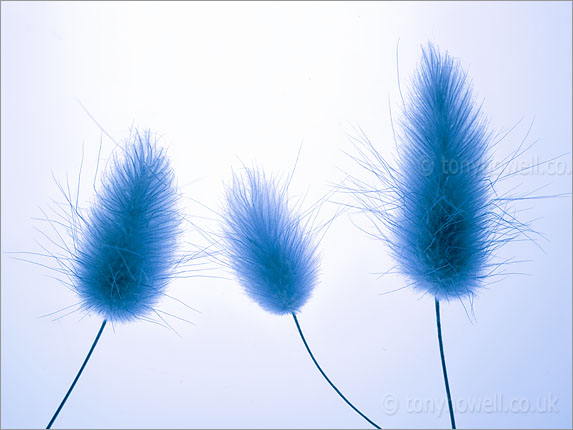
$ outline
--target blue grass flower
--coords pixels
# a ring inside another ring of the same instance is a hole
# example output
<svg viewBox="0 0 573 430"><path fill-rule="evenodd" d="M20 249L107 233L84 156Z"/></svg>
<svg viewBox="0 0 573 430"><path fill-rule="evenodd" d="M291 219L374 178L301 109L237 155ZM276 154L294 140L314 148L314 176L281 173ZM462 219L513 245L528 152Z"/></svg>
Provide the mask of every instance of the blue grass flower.
<svg viewBox="0 0 573 430"><path fill-rule="evenodd" d="M70 208L70 213L58 213L63 222L56 222L66 229L73 242L71 247L55 229L59 237L64 243L58 247L65 251L65 255L58 255L48 252L47 256L53 258L59 267L53 269L67 276L71 287L79 296L81 309L99 314L103 320L97 335L80 369L46 428L51 428L82 374L108 322L125 322L137 319L146 319L162 296L169 281L175 274L174 270L181 261L177 256L178 240L183 219L178 209L179 195L176 185L174 173L164 151L158 148L149 131L141 133L135 131L124 145L117 148L122 151L114 157L89 210L85 213L79 209L77 201L73 202L71 195L60 186ZM54 228L54 222L46 218Z"/></svg>
<svg viewBox="0 0 573 430"><path fill-rule="evenodd" d="M360 156L354 158L360 165L375 175L380 185L373 188L358 180L354 180L354 192L360 208L371 214L378 227L379 235L386 241L398 263L399 269L412 280L414 287L423 292L427 292L439 300L471 297L492 270L491 255L499 246L517 236L526 228L501 207L502 200L494 194L495 179L490 179L492 169L489 149L492 139L485 119L473 96L471 85L458 62L447 54L440 53L431 43L422 50L422 58L406 102L398 136L398 158L396 167L390 166L369 141L365 149L359 148Z"/></svg>
<svg viewBox="0 0 573 430"><path fill-rule="evenodd" d="M348 400L329 378L318 363L307 342L296 314L309 298L317 281L319 263L314 232L304 218L289 207L287 190L289 184L281 185L271 178L267 178L262 171L255 169L245 169L244 175L233 175L232 186L227 188L223 232L224 252L231 267L249 296L265 310L278 315L291 314L300 337L311 359L323 377L347 405L365 420L376 428L381 428L365 415Z"/></svg>
<svg viewBox="0 0 573 430"><path fill-rule="evenodd" d="M422 58L413 81L409 98L405 101L399 136L397 136L398 158L396 167L391 166L366 138L366 146L357 148L360 154L353 158L378 180L377 186L371 187L364 181L352 178L352 186L347 187L358 201L358 207L371 215L379 236L388 244L398 264L399 269L411 279L415 288L434 297L439 348L452 429L456 428L451 392L448 378L441 330L440 301L472 297L485 279L504 263L493 264L490 259L497 248L529 230L528 225L520 222L505 207L512 199L496 195L494 188L507 165L495 176L489 153L492 140L484 117L475 101L467 76L457 61L430 44L422 50Z"/></svg>
<svg viewBox="0 0 573 430"><path fill-rule="evenodd" d="M480 111L476 105L465 74L457 63L447 54L442 55L430 44L423 52L422 60L406 110L403 122L403 144L399 169L401 173L396 184L396 190L402 199L402 204L391 225L395 240L393 249L403 270L416 281L415 286L430 293L440 300L468 296L478 287L487 265L493 230L491 185L487 177L488 160L487 152L490 135Z"/></svg>
<svg viewBox="0 0 573 430"><path fill-rule="evenodd" d="M289 207L286 186L278 184L274 179L266 177L263 172L256 169L246 169L243 176L234 175L232 185L227 189L224 237L230 264L249 296L264 309L275 314L289 314L297 311L306 303L317 281L318 269L318 258L315 243L308 227L297 214L293 213Z"/></svg>
<svg viewBox="0 0 573 430"><path fill-rule="evenodd" d="M182 219L178 209L178 194L173 170L165 153L152 142L150 132L134 133L120 155L114 158L111 168L102 181L102 186L77 235L77 242L72 257L72 285L79 295L85 310L98 312L104 319L121 322L132 320L150 313L164 291L176 262L177 240Z"/></svg>

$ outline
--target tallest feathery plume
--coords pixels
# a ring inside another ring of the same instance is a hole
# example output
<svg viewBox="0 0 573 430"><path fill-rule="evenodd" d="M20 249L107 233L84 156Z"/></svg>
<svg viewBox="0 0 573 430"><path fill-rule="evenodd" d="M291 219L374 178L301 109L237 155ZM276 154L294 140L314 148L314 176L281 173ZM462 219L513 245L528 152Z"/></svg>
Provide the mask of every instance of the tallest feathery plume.
<svg viewBox="0 0 573 430"><path fill-rule="evenodd" d="M497 196L493 188L495 184L489 151L491 139L486 120L475 101L470 84L458 61L429 44L422 52L422 57L406 100L397 138L398 154L396 166L390 165L370 142L358 148L359 156L353 158L376 179L377 184L373 186L355 178L349 189L358 203L358 207L368 213L376 226L381 239L387 243L398 264L400 271L411 279L413 287L440 300L449 300L473 296L483 282L499 265L490 262L492 255L499 246L520 235L528 226L520 223L503 207L504 199Z"/></svg>
<svg viewBox="0 0 573 430"><path fill-rule="evenodd" d="M495 243L494 233L497 220L491 196L491 184L487 179L489 134L484 119L474 101L471 88L464 73L456 61L446 54L442 55L430 44L423 52L422 59L405 112L402 128L402 151L394 190L401 202L389 223L394 240L390 242L402 270L414 280L417 288L429 292L440 300L471 295L479 285L488 263L488 257Z"/></svg>
<svg viewBox="0 0 573 430"><path fill-rule="evenodd" d="M410 93L404 104L404 111L397 138L398 158L396 167L389 165L370 142L358 148L359 156L354 158L362 167L372 173L378 183L373 187L356 178L349 189L357 200L359 207L370 215L382 239L387 242L398 264L399 270L410 278L415 289L434 296L439 345L452 427L455 423L443 348L440 317L440 301L472 297L477 289L500 265L492 263L490 258L498 247L523 233L528 227L515 219L502 204L507 201L495 194L494 187L498 177L494 177L489 153L491 138L486 121L475 101L470 84L458 61L429 44L422 51L422 58L412 83Z"/></svg>

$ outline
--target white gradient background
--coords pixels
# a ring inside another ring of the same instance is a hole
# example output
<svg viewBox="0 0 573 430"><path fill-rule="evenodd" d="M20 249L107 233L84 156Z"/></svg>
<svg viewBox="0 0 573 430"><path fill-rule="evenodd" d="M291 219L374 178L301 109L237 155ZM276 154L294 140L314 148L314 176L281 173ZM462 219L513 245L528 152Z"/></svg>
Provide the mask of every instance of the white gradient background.
<svg viewBox="0 0 573 430"><path fill-rule="evenodd" d="M12 259L5 251L40 251L36 240L49 245L33 227L48 228L34 219L60 194L50 174L75 186L84 144L85 156L80 203L89 204L101 132L76 102L78 97L110 135L122 141L132 124L159 133L172 158L184 193L219 211L224 181L228 181L232 167L255 162L278 175L291 171L301 142L302 150L290 191L310 204L346 173L357 171L342 151L349 151L358 125L385 155L394 152L389 107L400 107L395 50L399 39L400 81L405 92L423 44L430 40L460 59L469 72L494 130L503 132L524 119L497 147L497 160L514 150L534 122L526 143L538 142L523 158L527 164L568 153L558 161L567 174L551 175L546 172L517 176L507 188L520 183L523 193L547 185L538 194L571 193L571 2L404 3L98 3L2 2L1 100L2 180L1 424L3 428L44 428L71 383L102 321L76 313L55 321L41 316L77 302L73 293L51 278L49 270ZM89 364L54 427L71 428L369 427L326 384L306 354L291 318L268 315L246 297L233 278L226 279L184 278L171 283L169 294L202 311L198 314L169 299L159 308L193 322L196 326L171 318L167 319L179 334L143 321L106 329ZM500 257L531 261L507 269L526 274L510 276L480 291L469 319L461 302L442 305L443 332L452 392L456 402L490 402L502 395L506 406L513 400L532 403L557 400L557 412L458 411L456 418L460 428L571 427L572 354L571 349L571 201L568 197L518 203L526 220L538 218L533 227L546 236L537 243L516 243L505 248ZM445 396L437 344L433 299L407 289L381 296L408 283L401 275L376 276L393 266L385 248L352 225L369 226L364 217L343 215L335 221L321 245L323 277L299 319L322 367L355 404L383 427L448 427L448 413L416 412L408 403L410 398L441 405ZM113 144L103 136L102 167L113 150ZM399 403L394 415L384 407L388 395ZM206 214L198 205L188 204L189 216ZM215 223L195 217L194 221L209 230ZM323 219L336 208L324 205Z"/></svg>

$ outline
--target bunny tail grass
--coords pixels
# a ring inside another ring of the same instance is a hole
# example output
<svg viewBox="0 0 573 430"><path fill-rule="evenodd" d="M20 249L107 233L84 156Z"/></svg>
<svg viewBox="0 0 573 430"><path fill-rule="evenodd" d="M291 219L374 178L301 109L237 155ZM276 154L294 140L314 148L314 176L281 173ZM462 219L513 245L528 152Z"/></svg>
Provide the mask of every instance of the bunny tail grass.
<svg viewBox="0 0 573 430"><path fill-rule="evenodd" d="M317 281L319 264L314 233L307 220L289 207L287 184L282 185L272 178L267 177L261 169L245 169L243 175L234 174L232 186L227 188L223 231L226 247L225 252L231 267L250 298L266 311L278 315L292 314L301 338L312 360L322 375L343 400L355 411L376 428L380 428L357 409L337 388L326 375L314 357L306 341L295 313L306 303Z"/></svg>
<svg viewBox="0 0 573 430"><path fill-rule="evenodd" d="M177 252L182 219L178 206L179 194L177 190L174 172L164 151L159 147L149 131L142 132L134 131L124 145L120 146L103 178L90 207L84 212L70 196L66 195L71 212L62 224L73 241L69 244L65 243L60 247L67 255L53 256L61 267L59 271L68 276L69 282L64 283L79 295L81 309L87 313L95 313L102 317L103 321L99 332L79 372L48 426L49 429L67 400L85 367L108 321L112 323L133 321L140 319L147 320L150 313L156 312L155 306L163 296L168 283L174 275L174 270L179 263Z"/></svg>
<svg viewBox="0 0 573 430"><path fill-rule="evenodd" d="M452 429L456 429L454 413L452 402L451 395L448 378L444 352L443 345L441 329L440 308L439 301L435 298L435 303L436 317L438 338L441 360L442 367L444 380L448 403L451 425Z"/></svg>
<svg viewBox="0 0 573 430"><path fill-rule="evenodd" d="M402 274L411 279L413 288L422 293L426 293L443 302L473 297L489 276L504 264L492 260L499 248L527 231L528 227L516 219L511 207L504 207L507 202L495 189L496 176L490 152L494 143L485 117L475 99L470 82L459 61L440 51L431 43L422 50L422 57L407 97L396 137L397 157L393 164L387 162L381 153L369 141L357 148L358 154L354 159L377 183L373 184L352 177L348 190L357 202L356 207L369 215L377 231L374 235L386 242Z"/></svg>
<svg viewBox="0 0 573 430"><path fill-rule="evenodd" d="M177 264L177 248L182 217L178 209L178 195L174 173L167 155L156 143L149 131L136 132L131 135L122 152L114 158L111 168L103 178L102 185L80 231L76 233L78 240L72 259L73 285L81 299L83 308L88 311L95 311L105 319L115 322L128 322L150 314L162 296Z"/></svg>
<svg viewBox="0 0 573 430"><path fill-rule="evenodd" d="M107 320L103 320L102 324L96 337L84 361L71 385L56 411L50 421L46 428L46 429L50 429L58 416L75 386L88 362L99 340L106 325Z"/></svg>
<svg viewBox="0 0 573 430"><path fill-rule="evenodd" d="M367 139L356 147L358 155L352 157L375 183L352 177L345 189L356 201L355 207L368 215L376 229L373 236L387 244L400 272L409 278L414 289L435 299L438 333L443 371L453 427L455 426L442 342L439 309L440 302L472 300L491 277L502 275L501 268L513 261L499 256L497 251L507 243L523 238L530 240L531 226L518 219L518 212L512 204L521 198L512 191L504 193L497 186L510 162L518 156L521 146L498 166L493 163L492 150L499 141L495 141L485 116L476 100L471 82L459 61L430 43L422 49L422 56L412 80L395 136L397 157L394 163L387 162L381 152Z"/></svg>
<svg viewBox="0 0 573 430"><path fill-rule="evenodd" d="M429 44L422 52L422 58L404 115L402 126L403 151L400 161L401 178L397 184L404 201L392 227L396 243L395 252L402 268L415 282L414 286L440 299L447 300L471 295L479 285L487 268L487 261L494 244L493 230L499 219L491 217L494 212L491 196L491 184L487 177L489 135L484 118L475 102L467 77L458 62Z"/></svg>
<svg viewBox="0 0 573 430"><path fill-rule="evenodd" d="M371 420L352 404L340 391L328 377L323 370L315 358L305 338L295 313L293 311L292 315L298 331L306 349L315 365L321 374L330 385L341 398L359 415L370 424L377 429L381 429L376 423Z"/></svg>
<svg viewBox="0 0 573 430"><path fill-rule="evenodd" d="M288 207L287 185L280 185L275 179L266 177L262 170L246 168L243 175L234 174L232 186L227 188L226 200L227 204L224 222L225 251L231 266L249 297L265 310L274 314L283 315L298 311L307 302L317 281L318 267L318 258L313 234L307 223Z"/></svg>

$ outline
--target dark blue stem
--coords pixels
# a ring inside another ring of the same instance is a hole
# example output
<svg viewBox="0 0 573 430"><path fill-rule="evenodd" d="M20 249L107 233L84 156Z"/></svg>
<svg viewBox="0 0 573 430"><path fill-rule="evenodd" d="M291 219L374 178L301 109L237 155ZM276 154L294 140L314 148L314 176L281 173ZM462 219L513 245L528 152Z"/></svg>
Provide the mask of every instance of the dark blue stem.
<svg viewBox="0 0 573 430"><path fill-rule="evenodd" d="M450 418L452 429L456 429L454 414L447 372L443 347L441 328L440 311L439 302L436 298L435 303L436 314L438 337L439 345L443 374L448 402Z"/></svg>
<svg viewBox="0 0 573 430"><path fill-rule="evenodd" d="M336 392L350 407L370 424L377 429L381 428L375 423L371 420L353 405L339 390L332 382L325 373L319 365L310 349L304 336L295 313L293 311L292 315L294 319L296 325L301 338L306 348L306 349L315 365L318 369L322 375L330 385Z"/></svg>
<svg viewBox="0 0 573 430"><path fill-rule="evenodd" d="M104 320L94 341L81 367L69 389L49 423L46 429L50 429L60 412L80 377L92 354L95 348L106 325L107 321Z"/></svg>

